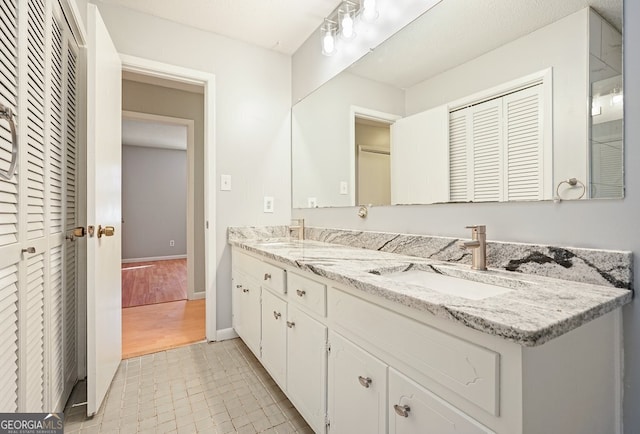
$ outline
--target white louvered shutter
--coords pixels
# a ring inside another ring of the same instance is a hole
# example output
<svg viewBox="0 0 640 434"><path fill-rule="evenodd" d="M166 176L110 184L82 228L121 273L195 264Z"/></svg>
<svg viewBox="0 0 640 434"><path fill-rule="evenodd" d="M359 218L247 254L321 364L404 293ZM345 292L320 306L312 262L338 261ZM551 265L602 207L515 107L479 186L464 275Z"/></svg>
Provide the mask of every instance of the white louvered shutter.
<svg viewBox="0 0 640 434"><path fill-rule="evenodd" d="M68 233L77 226L76 215L76 201L77 133L77 96L76 91L77 69L77 60L76 49L72 41L69 41L67 49L66 88L65 159L65 203L66 207L65 222L65 228ZM73 386L77 377L76 330L76 286L77 282L76 275L76 242L72 241L66 241L64 255L65 260L64 299L64 333L63 337L64 349L64 390L68 392Z"/></svg>
<svg viewBox="0 0 640 434"><path fill-rule="evenodd" d="M20 247L18 243L19 199L18 177L16 173L9 182L0 178L0 349L0 373L0 412L15 412L18 408L18 350L18 333L19 255ZM17 51L17 0L1 0L0 5L0 32L2 36L0 43L0 103L17 113L18 86ZM12 144L9 126L3 119L0 123L0 170L7 170L11 159Z"/></svg>
<svg viewBox="0 0 640 434"><path fill-rule="evenodd" d="M471 141L473 164L473 202L490 201L498 201L502 200L502 131L502 108L501 99L493 100L471 107Z"/></svg>
<svg viewBox="0 0 640 434"><path fill-rule="evenodd" d="M544 199L545 173L544 169L545 153L551 150L545 148L544 138L543 87L540 83L533 86L485 101L450 113L449 118L449 187L451 201L470 201L479 202L490 201L535 200Z"/></svg>
<svg viewBox="0 0 640 434"><path fill-rule="evenodd" d="M45 307L45 258L44 249L46 245L45 234L45 186L46 182L45 149L45 6L44 0L30 0L26 3L28 32L27 33L26 86L27 90L26 107L26 127L27 135L22 139L27 149L22 166L26 168L22 180L26 185L26 226L22 232L26 247L37 247L37 255L26 254L21 265L27 269L21 274L26 288L23 313L24 317L20 323L22 328L26 328L25 341L21 343L21 355L24 359L21 365L25 367L22 383L25 388L22 411L43 412L45 380L44 375L45 363L44 359L45 333L44 315Z"/></svg>
<svg viewBox="0 0 640 434"><path fill-rule="evenodd" d="M48 151L49 190L48 217L50 233L53 234L62 232L62 205L63 201L62 194L63 172L63 61L62 29L60 25L54 17L52 24L51 55L50 120Z"/></svg>
<svg viewBox="0 0 640 434"><path fill-rule="evenodd" d="M543 137L542 86L536 86L503 96L504 118L505 181L505 200L536 200L543 199Z"/></svg>
<svg viewBox="0 0 640 434"><path fill-rule="evenodd" d="M464 110L450 114L449 129L449 143L450 141L449 155L450 201L459 202L468 200L468 166L467 162L468 156L468 112Z"/></svg>

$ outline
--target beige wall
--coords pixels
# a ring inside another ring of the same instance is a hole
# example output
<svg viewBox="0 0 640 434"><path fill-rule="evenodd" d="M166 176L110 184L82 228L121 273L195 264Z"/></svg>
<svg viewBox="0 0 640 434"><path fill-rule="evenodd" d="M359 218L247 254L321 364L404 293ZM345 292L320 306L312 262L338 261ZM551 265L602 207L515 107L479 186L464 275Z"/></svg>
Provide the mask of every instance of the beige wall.
<svg viewBox="0 0 640 434"><path fill-rule="evenodd" d="M390 160L390 155L357 150L357 185L356 204L363 204L388 205L391 203ZM389 125L379 126L356 122L355 127L355 141L356 147L373 148L390 151L390 130Z"/></svg>
<svg viewBox="0 0 640 434"><path fill-rule="evenodd" d="M205 249L204 240L205 236L204 221L204 104L203 95L195 93L126 80L123 80L122 93L122 106L124 111L132 111L194 120L194 160L195 164L194 183L194 230L195 234L194 247L195 252L194 265L194 288L196 292L205 292Z"/></svg>

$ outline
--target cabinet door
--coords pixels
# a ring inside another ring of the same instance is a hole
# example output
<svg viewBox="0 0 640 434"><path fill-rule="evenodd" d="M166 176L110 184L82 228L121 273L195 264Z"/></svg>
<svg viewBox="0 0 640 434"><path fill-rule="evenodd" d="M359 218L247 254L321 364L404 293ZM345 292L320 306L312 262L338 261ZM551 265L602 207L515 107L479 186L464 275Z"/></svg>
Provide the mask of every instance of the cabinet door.
<svg viewBox="0 0 640 434"><path fill-rule="evenodd" d="M286 358L287 330L286 324L287 318L287 303L265 289L262 294L262 362L276 382L282 389L286 390L286 370L287 362Z"/></svg>
<svg viewBox="0 0 640 434"><path fill-rule="evenodd" d="M330 332L329 341L331 348L328 359L328 411L331 430L338 433L356 433L381 434L386 432L387 418L386 406L387 400L387 366L382 362L344 338L334 332Z"/></svg>
<svg viewBox="0 0 640 434"><path fill-rule="evenodd" d="M287 391L292 402L316 433L325 432L326 376L326 344L327 330L325 326L307 315L292 305L288 305L287 336Z"/></svg>
<svg viewBox="0 0 640 434"><path fill-rule="evenodd" d="M442 434L459 434L494 433L458 409L392 368L389 368L389 434L422 434L426 432Z"/></svg>
<svg viewBox="0 0 640 434"><path fill-rule="evenodd" d="M257 357L260 357L261 314L260 299L260 294L261 288L258 282L243 273L239 273L237 281L235 279L233 290L235 293L235 305L233 309L234 313L234 325L235 329L238 334Z"/></svg>

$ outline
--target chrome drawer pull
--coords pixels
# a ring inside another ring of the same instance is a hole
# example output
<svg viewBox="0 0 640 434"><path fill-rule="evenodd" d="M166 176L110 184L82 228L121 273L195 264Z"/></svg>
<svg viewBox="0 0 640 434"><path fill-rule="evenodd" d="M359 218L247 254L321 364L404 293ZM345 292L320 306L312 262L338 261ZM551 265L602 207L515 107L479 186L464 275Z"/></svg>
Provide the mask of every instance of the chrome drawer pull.
<svg viewBox="0 0 640 434"><path fill-rule="evenodd" d="M361 385L366 388L369 388L372 382L372 378L368 377L359 376L358 379Z"/></svg>
<svg viewBox="0 0 640 434"><path fill-rule="evenodd" d="M265 281L271 279L271 274L267 273L264 274L264 279Z"/></svg>
<svg viewBox="0 0 640 434"><path fill-rule="evenodd" d="M274 318L277 320L281 317L281 313L275 312L277 311L273 311Z"/></svg>
<svg viewBox="0 0 640 434"><path fill-rule="evenodd" d="M303 297L306 293L306 291L298 289L297 291L296 289L296 292L299 297Z"/></svg>
<svg viewBox="0 0 640 434"><path fill-rule="evenodd" d="M286 321L288 322L286 323L288 328L293 328L295 326L295 322Z"/></svg>
<svg viewBox="0 0 640 434"><path fill-rule="evenodd" d="M408 417L410 411L410 407L407 405L402 406L395 403L394 407L395 413L402 417Z"/></svg>

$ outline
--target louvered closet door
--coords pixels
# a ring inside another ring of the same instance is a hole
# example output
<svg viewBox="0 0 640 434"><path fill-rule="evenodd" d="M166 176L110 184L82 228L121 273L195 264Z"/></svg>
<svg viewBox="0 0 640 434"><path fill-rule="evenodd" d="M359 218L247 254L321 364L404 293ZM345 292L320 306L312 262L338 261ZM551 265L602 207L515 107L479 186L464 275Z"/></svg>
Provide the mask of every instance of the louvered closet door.
<svg viewBox="0 0 640 434"><path fill-rule="evenodd" d="M19 210L19 190L17 172L10 180L0 179L0 349L0 373L0 412L15 412L18 408L18 310L20 249L18 234ZM18 72L17 65L17 0L0 0L0 31L3 36L0 45L0 103L16 112L18 96L17 89ZM0 121L0 170L7 170L10 162L12 145L10 131L6 121Z"/></svg>
<svg viewBox="0 0 640 434"><path fill-rule="evenodd" d="M496 99L474 106L470 108L471 126L471 140L472 158L473 202L491 201L499 201L503 199L502 188L503 184L502 161L502 108L501 99Z"/></svg>
<svg viewBox="0 0 640 434"><path fill-rule="evenodd" d="M449 201L462 202L467 201L470 195L468 177L468 169L470 166L468 159L471 154L468 150L469 134L469 120L468 111L462 110L450 114L449 127L449 172L450 180Z"/></svg>
<svg viewBox="0 0 640 434"><path fill-rule="evenodd" d="M522 90L503 97L504 117L504 135L505 186L504 193L506 200L535 200L544 199L543 192L544 185L543 166L543 124L542 85Z"/></svg>
<svg viewBox="0 0 640 434"><path fill-rule="evenodd" d="M0 346L0 412L27 412L60 411L75 380L76 353L75 349L75 253L65 245L65 228L75 224L75 205L76 51L69 39L69 30L57 2L42 0L26 0L18 2L14 0L0 0L0 27L3 37L0 41L0 102L17 113L20 150L17 173L9 181L0 179ZM0 170L8 167L11 149L9 130L5 122L0 122Z"/></svg>
<svg viewBox="0 0 640 434"><path fill-rule="evenodd" d="M26 96L23 91L22 100L26 107L25 115L26 125L21 131L27 134L20 137L27 151L22 153L20 166L25 169L22 174L22 196L21 207L27 223L22 227L21 236L24 247L34 247L36 254L25 253L21 271L21 283L25 283L21 296L21 327L22 336L20 353L24 369L21 376L21 385L24 391L21 395L21 410L37 412L43 410L44 402L44 354L45 258L46 245L45 232L45 195L46 175L45 154L46 150L45 129L45 5L43 0L28 0L27 5Z"/></svg>
<svg viewBox="0 0 640 434"><path fill-rule="evenodd" d="M66 51L66 91L65 154L65 227L67 234L71 234L73 229L77 226L77 198L76 193L77 187L77 76L78 48L72 39L67 38ZM64 296L63 300L64 320L63 326L64 362L64 391L65 396L69 394L77 378L77 303L77 285L76 242L73 238L67 238L64 245Z"/></svg>
<svg viewBox="0 0 640 434"><path fill-rule="evenodd" d="M75 227L76 117L76 60L75 47L69 35L63 15L58 4L54 2L52 6L50 26L50 56L49 97L47 159L47 219L46 232L48 236L48 295L47 312L48 326L46 330L47 344L47 408L62 409L76 379L75 287L76 283L75 250L74 241L65 239L66 231Z"/></svg>

